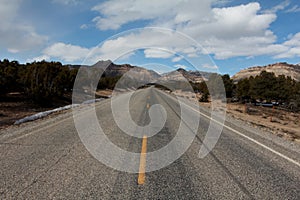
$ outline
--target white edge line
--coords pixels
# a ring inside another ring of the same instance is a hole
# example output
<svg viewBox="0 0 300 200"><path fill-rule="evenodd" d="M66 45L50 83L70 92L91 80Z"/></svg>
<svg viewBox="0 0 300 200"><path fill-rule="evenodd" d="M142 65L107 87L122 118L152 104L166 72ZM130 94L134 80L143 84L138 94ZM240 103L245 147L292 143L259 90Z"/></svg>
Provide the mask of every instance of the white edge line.
<svg viewBox="0 0 300 200"><path fill-rule="evenodd" d="M203 113L187 104L183 102L181 102L191 109L197 112L201 115L202 115L210 120L211 120L221 125L229 130L230 130L235 133L243 137L260 146L283 158L288 161L300 167L300 163L296 161L273 149L265 145L250 137L222 123L221 123L218 121ZM176 98L169 95L167 95L174 99Z"/></svg>
<svg viewBox="0 0 300 200"><path fill-rule="evenodd" d="M184 103L184 104L200 114L213 121L221 125L222 125L229 130L230 130L235 133L245 138L262 147L283 158L292 163L300 167L300 163L296 161L273 149L265 145L250 137L224 124L223 124L216 120L204 114L190 106Z"/></svg>
<svg viewBox="0 0 300 200"><path fill-rule="evenodd" d="M283 158L292 163L300 167L300 163L294 160L271 148L265 145L250 137L245 135L238 131L208 116L204 114L187 104L183 102L181 102L191 109L210 120L214 121L214 122L219 124L237 134L245 138L262 147ZM36 132L41 130L37 130L32 132L31 133L20 136L9 141L10 142L20 139L27 136L31 135ZM62 122L70 118L67 118L58 122ZM49 127L56 125L57 124L53 124ZM175 98L169 95L170 97L175 99ZM44 128L49 128L47 127L46 127Z"/></svg>

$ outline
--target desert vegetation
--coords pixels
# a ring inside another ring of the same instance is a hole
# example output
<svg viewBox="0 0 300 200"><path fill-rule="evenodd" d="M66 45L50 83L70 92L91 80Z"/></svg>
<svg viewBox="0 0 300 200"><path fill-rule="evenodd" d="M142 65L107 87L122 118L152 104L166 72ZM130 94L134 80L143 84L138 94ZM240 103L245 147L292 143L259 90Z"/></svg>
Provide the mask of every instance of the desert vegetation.
<svg viewBox="0 0 300 200"><path fill-rule="evenodd" d="M12 94L20 94L28 100L43 107L47 107L51 105L63 100L69 103L71 102L71 95L75 79L78 72L78 67L73 67L69 65L63 65L59 62L48 62L44 61L21 64L16 61L10 61L5 58L2 62L0 59L0 97L2 101ZM108 76L104 73L97 86L97 89L113 89L115 85L121 76ZM90 82L90 78L87 73L87 77L80 77L86 79L81 83L86 83Z"/></svg>
<svg viewBox="0 0 300 200"><path fill-rule="evenodd" d="M291 77L282 75L276 76L271 72L262 71L260 74L254 77L252 76L241 80L236 83L235 84L228 74L222 75L223 76L214 74L210 77L217 76L221 76L223 82L227 98L231 98L243 103L248 102L253 102L251 103L260 102L276 102L276 105L282 105L286 107L294 110L298 110L300 106L300 82L295 81ZM200 91L202 94L200 101L207 102L209 98L209 92L206 85L216 79L214 78L210 78L206 83L204 82L193 84L194 91Z"/></svg>
<svg viewBox="0 0 300 200"><path fill-rule="evenodd" d="M77 69L70 69L69 67L65 66L58 62L49 62L43 61L24 64L20 64L16 61L2 60L4 61L0 61L0 95L3 99L8 94L15 93L19 93L21 94L35 103L45 106L51 104L55 101L61 99L68 99L67 94L71 92L77 73Z"/></svg>

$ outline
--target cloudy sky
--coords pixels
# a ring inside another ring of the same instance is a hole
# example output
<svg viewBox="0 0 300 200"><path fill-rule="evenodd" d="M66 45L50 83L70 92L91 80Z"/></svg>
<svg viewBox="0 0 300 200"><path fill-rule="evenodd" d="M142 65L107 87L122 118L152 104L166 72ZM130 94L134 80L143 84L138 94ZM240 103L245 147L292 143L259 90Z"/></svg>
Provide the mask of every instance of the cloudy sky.
<svg viewBox="0 0 300 200"><path fill-rule="evenodd" d="M49 60L59 61L65 64L91 64L100 60L112 60L118 63L127 63L144 66L160 72L179 67L190 69L195 65L199 69L218 70L222 73L228 73L232 75L241 69L251 66L271 64L277 62L300 63L300 4L299 0L258 0L254 1L234 0L114 0L107 1L87 0L0 0L0 59L17 60L22 63L41 60Z"/></svg>

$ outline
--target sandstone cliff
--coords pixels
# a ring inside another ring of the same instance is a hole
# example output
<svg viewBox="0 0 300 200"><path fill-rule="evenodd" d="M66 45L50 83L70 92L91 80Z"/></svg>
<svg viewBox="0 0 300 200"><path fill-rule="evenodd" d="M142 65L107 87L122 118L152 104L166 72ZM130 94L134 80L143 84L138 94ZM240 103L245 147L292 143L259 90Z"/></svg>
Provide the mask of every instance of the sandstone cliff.
<svg viewBox="0 0 300 200"><path fill-rule="evenodd" d="M286 63L274 63L276 64L272 64L265 66L261 66L251 67L247 69L242 70L233 76L232 79L236 82L240 80L245 78L249 78L251 76L256 77L254 76L258 75L263 71L272 72L277 76L282 75L289 76L293 79L297 81L300 81L300 66L299 64L295 65Z"/></svg>

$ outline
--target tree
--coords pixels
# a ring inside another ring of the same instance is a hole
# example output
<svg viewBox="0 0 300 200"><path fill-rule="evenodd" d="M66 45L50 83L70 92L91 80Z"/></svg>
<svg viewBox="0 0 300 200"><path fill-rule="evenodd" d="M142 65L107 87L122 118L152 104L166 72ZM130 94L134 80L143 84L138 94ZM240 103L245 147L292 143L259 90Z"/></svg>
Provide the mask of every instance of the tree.
<svg viewBox="0 0 300 200"><path fill-rule="evenodd" d="M236 88L236 94L239 99L244 99L242 100L249 99L250 99L250 92L249 94L250 86L250 82L248 78L244 79L243 79L238 82Z"/></svg>
<svg viewBox="0 0 300 200"><path fill-rule="evenodd" d="M202 93L209 93L206 82L203 81L199 83L199 91Z"/></svg>
<svg viewBox="0 0 300 200"><path fill-rule="evenodd" d="M44 105L51 105L54 98L62 98L66 91L71 91L72 81L74 81L74 73L70 77L70 69L66 66L62 66L62 64L58 62L50 62L42 61L40 62L35 62L31 64L26 64L26 72L24 75L24 85L26 94L33 100L38 103Z"/></svg>
<svg viewBox="0 0 300 200"><path fill-rule="evenodd" d="M287 102L295 97L294 93L295 94L297 90L296 87L296 82L290 78L280 74L277 78L274 73L270 73L262 70L261 74L253 78L252 76L248 79L240 80L237 84L236 89L236 93L239 98L244 99L254 99L254 100L258 99L265 100L269 101L274 100L285 102Z"/></svg>
<svg viewBox="0 0 300 200"><path fill-rule="evenodd" d="M203 94L202 95L199 100L199 102L208 102L209 92L207 85L208 84L204 81L203 81L199 83L195 85L194 85L198 91L199 91ZM195 91L195 88L194 89Z"/></svg>
<svg viewBox="0 0 300 200"><path fill-rule="evenodd" d="M300 105L300 82L294 82L294 86L292 90L292 94L290 98L290 100L295 100L293 101L298 102L299 107Z"/></svg>
<svg viewBox="0 0 300 200"><path fill-rule="evenodd" d="M208 102L209 93L208 92L204 92L206 93L203 93L199 100L199 102Z"/></svg>
<svg viewBox="0 0 300 200"><path fill-rule="evenodd" d="M225 90L223 81L222 76L216 73L212 73L209 78L207 82L207 87L209 91L210 96L214 99L222 99L226 98L226 92Z"/></svg>
<svg viewBox="0 0 300 200"><path fill-rule="evenodd" d="M226 74L222 76L222 78L226 94L227 99L228 98L231 98L233 93L233 90L234 86L233 81L228 74Z"/></svg>
<svg viewBox="0 0 300 200"><path fill-rule="evenodd" d="M270 101L277 98L277 95L275 90L275 86L277 81L274 73L269 73L265 71L263 71L259 74L261 75L256 76L250 83L250 94L252 98L257 99L261 99L265 100Z"/></svg>
<svg viewBox="0 0 300 200"><path fill-rule="evenodd" d="M0 83L1 95L3 95L7 93L8 92L15 92L20 91L21 87L20 89L18 82L20 80L18 72L19 63L16 61L14 61L10 62L9 60L5 59L2 61L4 62L0 61Z"/></svg>
<svg viewBox="0 0 300 200"><path fill-rule="evenodd" d="M291 98L292 98L293 92L291 89L295 84L295 82L290 78L292 77L285 77L284 75L280 75L276 78L276 82L273 89L275 92L275 96L278 97L274 99L282 101L286 101Z"/></svg>

